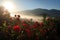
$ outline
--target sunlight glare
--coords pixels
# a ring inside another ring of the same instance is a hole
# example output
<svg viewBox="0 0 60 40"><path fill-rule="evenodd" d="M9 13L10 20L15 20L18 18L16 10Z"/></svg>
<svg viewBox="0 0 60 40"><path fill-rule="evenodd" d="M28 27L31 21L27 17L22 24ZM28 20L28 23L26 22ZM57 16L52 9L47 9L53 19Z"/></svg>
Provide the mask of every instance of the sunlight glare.
<svg viewBox="0 0 60 40"><path fill-rule="evenodd" d="M14 17L15 13L12 12L15 12L17 7L16 8L16 4L12 1L9 1L3 0L2 5L2 6L10 12L10 16L13 17Z"/></svg>
<svg viewBox="0 0 60 40"><path fill-rule="evenodd" d="M5 8L6 9L9 11L13 11L15 9L15 5L11 2L10 1L6 1L2 4Z"/></svg>
<svg viewBox="0 0 60 40"><path fill-rule="evenodd" d="M14 14L11 13L11 15L10 13L11 17L14 17Z"/></svg>

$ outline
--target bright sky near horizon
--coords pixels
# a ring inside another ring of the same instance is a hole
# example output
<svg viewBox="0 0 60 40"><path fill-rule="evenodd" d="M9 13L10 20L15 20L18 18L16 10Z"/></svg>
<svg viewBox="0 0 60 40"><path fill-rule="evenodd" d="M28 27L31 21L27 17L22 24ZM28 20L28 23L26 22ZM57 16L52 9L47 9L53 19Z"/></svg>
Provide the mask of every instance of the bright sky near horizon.
<svg viewBox="0 0 60 40"><path fill-rule="evenodd" d="M0 0L0 3L4 1L10 1L14 3L17 7L17 9L23 11L21 10L26 10L39 8L50 9L59 9L60 11L60 0Z"/></svg>

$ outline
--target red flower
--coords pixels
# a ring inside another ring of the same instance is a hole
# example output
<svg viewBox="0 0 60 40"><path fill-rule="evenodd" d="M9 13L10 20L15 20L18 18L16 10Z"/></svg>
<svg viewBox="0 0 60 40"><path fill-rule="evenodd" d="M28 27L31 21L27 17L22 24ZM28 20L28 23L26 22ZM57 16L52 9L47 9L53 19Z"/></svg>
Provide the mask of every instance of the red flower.
<svg viewBox="0 0 60 40"><path fill-rule="evenodd" d="M46 21L49 21L51 18L50 17L46 17Z"/></svg>
<svg viewBox="0 0 60 40"><path fill-rule="evenodd" d="M48 30L46 29L42 30L46 33Z"/></svg>
<svg viewBox="0 0 60 40"><path fill-rule="evenodd" d="M32 29L33 27L34 26L29 26L29 29Z"/></svg>
<svg viewBox="0 0 60 40"><path fill-rule="evenodd" d="M36 28L39 27L35 24L34 23L33 28Z"/></svg>
<svg viewBox="0 0 60 40"><path fill-rule="evenodd" d="M28 24L24 23L22 25L26 27L28 27Z"/></svg>
<svg viewBox="0 0 60 40"><path fill-rule="evenodd" d="M40 37L36 36L36 40L39 40L39 38Z"/></svg>
<svg viewBox="0 0 60 40"><path fill-rule="evenodd" d="M17 15L16 19L19 20L20 20L20 15Z"/></svg>
<svg viewBox="0 0 60 40"><path fill-rule="evenodd" d="M44 26L44 22L40 22L40 27L43 27Z"/></svg>
<svg viewBox="0 0 60 40"><path fill-rule="evenodd" d="M25 27L29 27L29 23L28 25L25 21L22 21L21 24Z"/></svg>
<svg viewBox="0 0 60 40"><path fill-rule="evenodd" d="M46 33L42 30L44 29L39 29L40 32L43 37L45 34Z"/></svg>
<svg viewBox="0 0 60 40"><path fill-rule="evenodd" d="M25 29L25 30L27 33L28 37L31 37L32 33L29 29Z"/></svg>
<svg viewBox="0 0 60 40"><path fill-rule="evenodd" d="M54 27L52 26L54 26L54 22L50 22L50 26Z"/></svg>
<svg viewBox="0 0 60 40"><path fill-rule="evenodd" d="M19 32L20 30L20 26L17 25L13 27L13 29L15 32Z"/></svg>
<svg viewBox="0 0 60 40"><path fill-rule="evenodd" d="M16 18L16 15L15 16Z"/></svg>
<svg viewBox="0 0 60 40"><path fill-rule="evenodd" d="M9 25L8 28L10 31L12 29L11 25Z"/></svg>
<svg viewBox="0 0 60 40"><path fill-rule="evenodd" d="M35 22L33 25L34 28L37 28L39 26L38 23L39 22Z"/></svg>
<svg viewBox="0 0 60 40"><path fill-rule="evenodd" d="M18 15L18 18L20 18L20 15Z"/></svg>
<svg viewBox="0 0 60 40"><path fill-rule="evenodd" d="M51 29L47 28L48 31Z"/></svg>

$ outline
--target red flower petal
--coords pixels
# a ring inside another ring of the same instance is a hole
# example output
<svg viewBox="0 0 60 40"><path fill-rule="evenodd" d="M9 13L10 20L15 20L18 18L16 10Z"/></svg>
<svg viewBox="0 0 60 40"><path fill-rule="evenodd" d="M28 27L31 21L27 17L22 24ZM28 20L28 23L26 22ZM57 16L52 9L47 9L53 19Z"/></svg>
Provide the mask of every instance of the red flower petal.
<svg viewBox="0 0 60 40"><path fill-rule="evenodd" d="M17 25L13 27L14 31L19 32L20 30L20 26Z"/></svg>

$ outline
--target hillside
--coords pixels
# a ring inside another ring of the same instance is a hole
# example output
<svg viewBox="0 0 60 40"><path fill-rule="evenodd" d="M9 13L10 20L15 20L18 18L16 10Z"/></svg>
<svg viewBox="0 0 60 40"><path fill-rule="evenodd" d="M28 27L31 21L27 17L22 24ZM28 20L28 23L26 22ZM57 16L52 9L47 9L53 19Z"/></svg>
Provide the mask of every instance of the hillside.
<svg viewBox="0 0 60 40"><path fill-rule="evenodd" d="M49 9L51 10L46 9L39 8L32 10L28 10L22 11L22 14L30 15L41 16L44 14L46 14L48 16L60 17L60 10L54 9Z"/></svg>

